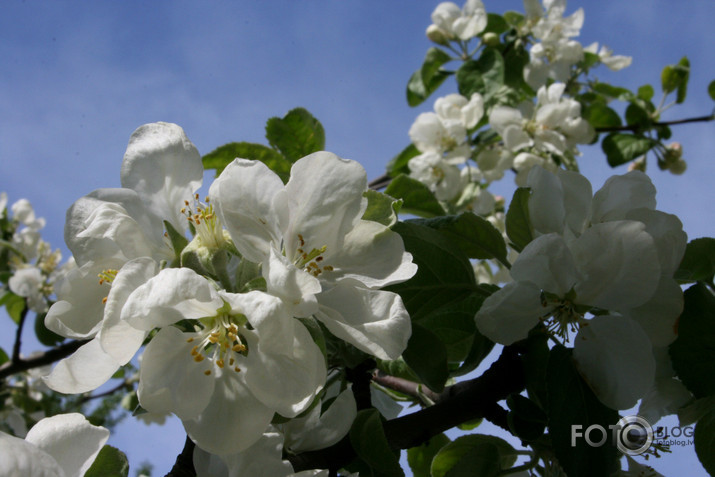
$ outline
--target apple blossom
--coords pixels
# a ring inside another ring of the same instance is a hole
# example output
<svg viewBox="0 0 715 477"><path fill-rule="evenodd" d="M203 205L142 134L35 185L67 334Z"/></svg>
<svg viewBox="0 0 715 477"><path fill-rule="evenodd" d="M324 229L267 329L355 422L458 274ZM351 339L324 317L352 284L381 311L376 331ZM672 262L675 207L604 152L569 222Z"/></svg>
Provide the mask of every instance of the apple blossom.
<svg viewBox="0 0 715 477"><path fill-rule="evenodd" d="M434 27L432 31L439 31L445 39L457 39L466 41L476 36L485 29L487 22L487 15L483 3L479 0L467 0L462 9L452 2L445 2L441 3L436 7L431 16Z"/></svg>
<svg viewBox="0 0 715 477"><path fill-rule="evenodd" d="M619 55L613 55L613 51L604 45L601 45L600 50L596 41L590 45L584 48L584 52L587 52L598 55L601 62L613 71L618 71L629 66L632 62L632 57Z"/></svg>
<svg viewBox="0 0 715 477"><path fill-rule="evenodd" d="M268 292L282 298L292 309L291 314L298 317L314 315L336 336L382 359L394 359L404 351L411 329L409 317L399 295L378 289L408 279L417 271L410 254L405 252L401 237L377 222L360 220L367 204L363 194L368 186L365 170L356 162L340 158L328 152L316 152L299 160L292 166L290 179L285 186L278 176L260 162L237 159L227 166L211 187L209 193L221 221L228 231L238 251L248 260L261 264ZM290 320L274 326L290 329L294 326Z"/></svg>
<svg viewBox="0 0 715 477"><path fill-rule="evenodd" d="M0 432L0 475L7 476L58 477L82 477L94 461L109 436L109 431L104 428L91 425L85 417L77 413L61 414L42 419L31 428L24 440Z"/></svg>

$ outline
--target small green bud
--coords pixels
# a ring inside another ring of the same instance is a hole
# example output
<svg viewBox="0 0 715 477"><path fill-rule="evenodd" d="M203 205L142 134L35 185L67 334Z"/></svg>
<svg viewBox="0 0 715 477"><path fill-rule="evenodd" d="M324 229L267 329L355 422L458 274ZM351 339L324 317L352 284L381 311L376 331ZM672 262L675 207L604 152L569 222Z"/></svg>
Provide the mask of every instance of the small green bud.
<svg viewBox="0 0 715 477"><path fill-rule="evenodd" d="M500 40L499 35L493 32L488 32L483 35L482 39L484 43L488 46L493 47L497 46L500 44Z"/></svg>
<svg viewBox="0 0 715 477"><path fill-rule="evenodd" d="M427 28L426 33L427 38L431 41L440 45L448 45L449 41L449 35L442 30L438 27L433 24Z"/></svg>

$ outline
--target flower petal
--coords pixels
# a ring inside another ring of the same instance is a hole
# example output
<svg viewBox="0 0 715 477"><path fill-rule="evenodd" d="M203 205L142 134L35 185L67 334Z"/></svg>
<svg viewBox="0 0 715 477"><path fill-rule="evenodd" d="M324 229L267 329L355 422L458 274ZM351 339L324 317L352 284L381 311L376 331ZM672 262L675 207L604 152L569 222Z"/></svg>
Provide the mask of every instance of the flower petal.
<svg viewBox="0 0 715 477"><path fill-rule="evenodd" d="M61 414L40 420L28 433L26 441L33 444L53 457L64 471L67 476L82 476L89 468L109 437L109 431L105 428L92 425L84 416L78 413L70 413L68 414Z"/></svg>
<svg viewBox="0 0 715 477"><path fill-rule="evenodd" d="M33 477L66 477L65 473L54 458L47 453L30 443L22 439L12 436L0 431L0 475L12 477L32 476Z"/></svg>
<svg viewBox="0 0 715 477"><path fill-rule="evenodd" d="M529 331L539 322L539 318L549 312L551 308L543 306L540 299L541 289L531 282L512 282L505 285L502 289L495 292L485 300L475 317L475 322L480 333L495 342L508 345L527 337Z"/></svg>
<svg viewBox="0 0 715 477"><path fill-rule="evenodd" d="M632 171L623 175L610 177L599 191L594 194L592 223L625 219L628 211L639 208L655 209L656 203L656 189L647 175L639 171Z"/></svg>
<svg viewBox="0 0 715 477"><path fill-rule="evenodd" d="M636 322L624 317L608 315L594 317L587 325L582 325L575 339L573 356L579 371L601 402L613 409L628 409L634 406L638 400L646 394L653 384L655 375L655 363L650 342L647 336Z"/></svg>
<svg viewBox="0 0 715 477"><path fill-rule="evenodd" d="M186 341L196 335L192 333L183 333L175 327L167 327L160 330L148 345L142 357L140 371L140 381L137 393L141 405L150 412L159 413L172 412L182 419L192 419L198 416L207 406L213 393L216 377L204 373L214 367L209 360L195 361L192 351L196 344Z"/></svg>
<svg viewBox="0 0 715 477"><path fill-rule="evenodd" d="M46 385L56 391L67 394L76 394L91 391L108 381L119 368L119 364L101 348L99 340L95 338L83 345L71 355L58 363L49 375L44 378Z"/></svg>
<svg viewBox="0 0 715 477"><path fill-rule="evenodd" d="M302 269L297 268L284 256L271 248L268 261L263 262L262 275L266 280L268 292L284 300L289 307L292 316L301 317L308 317L317 311L317 302L315 297L322 289L319 280Z"/></svg>
<svg viewBox="0 0 715 477"><path fill-rule="evenodd" d="M516 281L530 282L544 291L552 293L562 297L571 290L580 278L572 255L563 237L554 233L538 237L527 245L518 257L510 271L512 278Z"/></svg>
<svg viewBox="0 0 715 477"><path fill-rule="evenodd" d="M135 190L150 212L160 220L167 220L178 230L186 230L188 225L180 210L186 200L193 201L194 192L201 186L204 172L200 154L179 125L162 122L142 125L132 133L123 160L121 171L121 181L122 187Z"/></svg>
<svg viewBox="0 0 715 477"><path fill-rule="evenodd" d="M230 234L238 251L249 260L258 263L268 257L271 243L280 246L279 218L273 207L273 200L284 188L283 181L262 162L243 159L237 159L226 167L210 187L209 196L216 207L222 222Z"/></svg>
<svg viewBox="0 0 715 477"><path fill-rule="evenodd" d="M411 333L411 322L400 296L391 292L362 288L360 283L351 279L344 279L337 283L335 287L318 295L320 310L315 316L336 336L381 359L396 359L404 351Z"/></svg>

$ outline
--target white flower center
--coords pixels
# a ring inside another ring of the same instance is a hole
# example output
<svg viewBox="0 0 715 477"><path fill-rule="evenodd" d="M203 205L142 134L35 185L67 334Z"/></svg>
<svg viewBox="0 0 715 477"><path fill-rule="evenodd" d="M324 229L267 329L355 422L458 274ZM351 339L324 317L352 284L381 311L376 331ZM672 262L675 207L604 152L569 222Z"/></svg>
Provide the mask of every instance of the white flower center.
<svg viewBox="0 0 715 477"><path fill-rule="evenodd" d="M226 241L220 221L216 215L212 204L209 203L209 197L205 197L205 202L199 202L199 195L195 194L194 209L192 211L191 204L185 200L185 206L181 209L181 213L186 216L190 226L195 232L198 237L201 244L210 249L217 249L222 247Z"/></svg>
<svg viewBox="0 0 715 477"><path fill-rule="evenodd" d="M191 350L191 354L195 362L200 362L207 358L214 362L221 369L227 366L235 372L241 372L241 368L236 363L238 355L247 356L248 348L244 343L239 330L244 326L246 319L244 315L233 315L220 311L216 316L201 319L200 321L206 327L199 331L198 336L187 339L189 343L198 342ZM210 375L212 370L207 370L203 374Z"/></svg>
<svg viewBox="0 0 715 477"><path fill-rule="evenodd" d="M330 265L323 264L324 258L322 254L327 250L327 245L323 245L319 250L314 248L309 252L305 252L304 248L306 247L304 238L301 234L297 234L300 246L296 249L296 255L294 258L294 263L296 267L301 268L316 277L317 277L322 273L328 271L332 271L335 269Z"/></svg>

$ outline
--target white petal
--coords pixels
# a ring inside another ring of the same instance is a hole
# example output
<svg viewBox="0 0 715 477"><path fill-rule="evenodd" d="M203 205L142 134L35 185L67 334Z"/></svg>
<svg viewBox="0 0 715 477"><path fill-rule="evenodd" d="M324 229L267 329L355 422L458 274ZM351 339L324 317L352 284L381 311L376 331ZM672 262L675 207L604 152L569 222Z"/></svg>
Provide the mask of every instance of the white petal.
<svg viewBox="0 0 715 477"><path fill-rule="evenodd" d="M111 285L111 289L106 301L104 318L102 322L99 338L102 348L119 363L123 365L129 361L139 349L147 335L147 331L134 328L128 322L121 320L121 311L129 296L133 291L158 273L160 266L152 259L144 257L130 261L121 268Z"/></svg>
<svg viewBox="0 0 715 477"><path fill-rule="evenodd" d="M574 287L580 278L572 254L562 236L555 234L549 234L540 236L528 244L517 258L510 271L512 278L516 281L530 282L542 290L562 297Z"/></svg>
<svg viewBox="0 0 715 477"><path fill-rule="evenodd" d="M391 284L400 283L414 276L417 270L417 265L412 262L412 255L404 251L404 244L400 235L392 231L387 227L375 222L361 220L353 230L346 236L343 247L335 253L325 255L325 263L333 267L335 271L327 271L321 274L320 278L329 282L333 282L345 278L354 278L370 288L380 288Z"/></svg>
<svg viewBox="0 0 715 477"><path fill-rule="evenodd" d="M206 278L187 268L171 268L165 269L132 292L129 296L121 312L121 319L126 321L135 328L148 331L156 327L163 327L184 319L194 319L210 316L215 316L216 312L224 303Z"/></svg>
<svg viewBox="0 0 715 477"><path fill-rule="evenodd" d="M289 461L283 459L283 438L278 432L266 432L258 441L249 448L242 452L227 456L221 456L229 471L229 475L234 476L269 477L288 477L293 475L293 469Z"/></svg>
<svg viewBox="0 0 715 477"><path fill-rule="evenodd" d="M603 315L595 317L586 325L582 325L575 339L573 355L579 371L601 402L613 409L628 409L634 406L638 400L645 395L653 384L655 373L655 364L649 339L637 323L627 318L618 316Z"/></svg>
<svg viewBox="0 0 715 477"><path fill-rule="evenodd" d="M656 380L653 386L650 390L643 398L638 410L638 415L643 417L654 426L662 417L676 413L676 411L690 401L693 397L691 393L685 387L682 382L674 378L661 378Z"/></svg>
<svg viewBox="0 0 715 477"><path fill-rule="evenodd" d="M289 211L289 223L282 224L285 249L289 258L300 246L300 233L305 243L302 249L306 252L326 246L329 251L338 250L342 247L345 235L354 228L364 211L366 204L363 194L367 188L367 177L365 169L357 162L341 158L329 152L316 152L297 161L291 169L291 178L287 184L285 197Z"/></svg>
<svg viewBox="0 0 715 477"><path fill-rule="evenodd" d="M357 413L356 403L352 390L349 386L334 400L325 412L321 415L321 406L316 406L307 416L292 419L283 426L287 446L291 451L296 453L326 448L336 443L347 434Z"/></svg>
<svg viewBox="0 0 715 477"><path fill-rule="evenodd" d="M283 299L290 307L293 316L302 317L310 316L317 311L317 303L315 295L321 291L321 285L317 278L292 264L286 257L271 248L268 262L263 262L262 275L266 280L268 292Z"/></svg>
<svg viewBox="0 0 715 477"><path fill-rule="evenodd" d="M48 376L44 378L47 386L56 391L67 394L76 394L91 391L108 381L119 368L119 364L102 350L99 340L95 338L82 346L70 356L60 361Z"/></svg>
<svg viewBox="0 0 715 477"><path fill-rule="evenodd" d="M411 333L411 324L409 316L399 295L389 292L362 288L359 282L344 278L335 287L318 295L320 311L315 315L334 335L381 359L396 359L404 351Z"/></svg>
<svg viewBox="0 0 715 477"><path fill-rule="evenodd" d="M121 168L121 182L123 187L135 190L150 212L161 220L167 220L178 230L186 230L186 219L180 211L186 199L192 202L194 192L201 186L203 177L203 168L200 154L185 134L182 128L175 124L160 122L142 125L131 135Z"/></svg>
<svg viewBox="0 0 715 477"><path fill-rule="evenodd" d="M246 386L243 374L230 371L216 377L216 384L210 401L203 412L195 419L183 421L184 426L191 439L200 447L211 453L221 455L229 455L244 451L260 439L274 415L274 411L267 407L252 395Z"/></svg>
<svg viewBox="0 0 715 477"><path fill-rule="evenodd" d="M593 211L592 222L594 223L624 219L630 210L640 208L654 209L656 204L656 189L647 175L639 171L632 171L624 175L610 177L601 189L595 193L593 200Z"/></svg>
<svg viewBox="0 0 715 477"><path fill-rule="evenodd" d="M242 159L237 159L228 165L210 187L209 196L219 212L222 222L230 234L237 248L248 260L259 263L268 257L271 243L280 246L279 218L273 207L273 199L283 190L284 186L280 178L261 162Z"/></svg>
<svg viewBox="0 0 715 477"><path fill-rule="evenodd" d="M475 322L480 333L495 342L508 345L527 337L529 331L538 323L540 318L552 310L548 307L544 307L541 302L541 288L529 282L511 282L487 298L475 316Z"/></svg>
<svg viewBox="0 0 715 477"><path fill-rule="evenodd" d="M61 414L40 420L28 433L26 440L52 456L56 460L67 476L82 476L89 468L109 437L109 431L105 428L92 425L83 415L76 413Z"/></svg>
<svg viewBox="0 0 715 477"><path fill-rule="evenodd" d="M663 274L667 276L671 276L679 266L686 249L687 241L687 235L682 229L682 223L677 216L659 211L643 208L630 210L626 215L627 220L636 220L642 222L646 225L646 230L653 238L656 245Z"/></svg>
<svg viewBox="0 0 715 477"><path fill-rule="evenodd" d="M203 374L213 368L211 361L207 359L197 363L193 358L192 349L198 343L186 341L196 335L193 333L183 333L175 327L168 327L160 330L148 345L142 357L140 372L140 381L137 393L141 405L150 412L161 413L173 412L181 419L194 419L207 407L213 392L216 379L213 375Z"/></svg>
<svg viewBox="0 0 715 477"><path fill-rule="evenodd" d="M265 405L286 417L293 417L306 409L312 402L325 383L326 375L325 358L309 333L302 324L296 322L294 339L291 354L283 353L270 353L262 348L263 341L271 342L271 335L261 335L257 349L252 349L249 343L249 351L246 362L245 381L253 395Z"/></svg>
<svg viewBox="0 0 715 477"><path fill-rule="evenodd" d="M666 346L677 338L676 328L677 320L682 312L684 304L683 292L678 284L671 278L662 276L654 293L650 300L638 307L622 312L637 321L649 337L654 346Z"/></svg>
<svg viewBox="0 0 715 477"><path fill-rule="evenodd" d="M30 443L22 439L12 436L0 431L0 475L10 477L66 477L66 474L54 458L42 450Z"/></svg>
<svg viewBox="0 0 715 477"><path fill-rule="evenodd" d="M589 228L576 240L569 244L582 279L576 286L578 303L592 305L611 310L627 310L641 305L651 298L657 287L661 273L657 252L652 237L646 232L644 223L633 221L616 221L596 224Z"/></svg>

